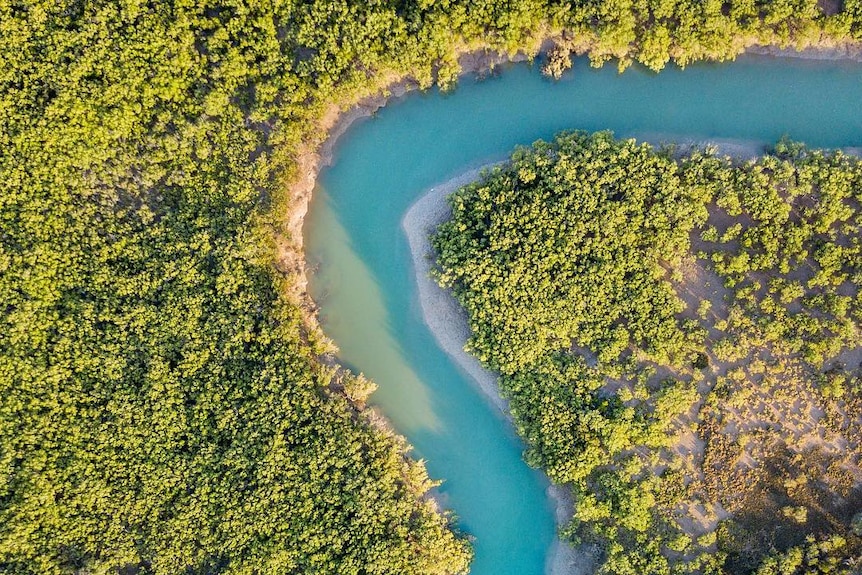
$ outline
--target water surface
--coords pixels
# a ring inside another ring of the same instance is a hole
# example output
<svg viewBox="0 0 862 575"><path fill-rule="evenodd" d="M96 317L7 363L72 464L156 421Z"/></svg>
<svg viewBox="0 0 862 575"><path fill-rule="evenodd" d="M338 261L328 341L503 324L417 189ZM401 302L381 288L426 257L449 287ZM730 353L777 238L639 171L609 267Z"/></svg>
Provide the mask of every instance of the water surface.
<svg viewBox="0 0 862 575"><path fill-rule="evenodd" d="M535 575L543 572L548 549L555 535L551 505L545 494L547 480L521 462L522 445L504 419L437 346L422 320L407 242L399 225L404 212L426 189L472 167L505 157L517 144L526 145L564 129L613 130L618 134L676 134L695 139L726 138L774 142L784 134L818 147L862 146L862 64L747 56L727 65L698 65L655 74L636 68L619 75L611 65L596 71L579 59L573 73L558 83L542 78L534 66L516 65L485 81L464 80L452 94L414 94L389 104L373 118L356 123L338 142L332 167L322 173L306 223L306 256L313 270L309 289L320 307L324 332L338 344L342 362L374 379L381 386L372 399L415 447L415 456L426 459L431 476L446 480L440 490L445 504L457 514L461 528L475 537L475 559L471 573L478 575Z"/></svg>

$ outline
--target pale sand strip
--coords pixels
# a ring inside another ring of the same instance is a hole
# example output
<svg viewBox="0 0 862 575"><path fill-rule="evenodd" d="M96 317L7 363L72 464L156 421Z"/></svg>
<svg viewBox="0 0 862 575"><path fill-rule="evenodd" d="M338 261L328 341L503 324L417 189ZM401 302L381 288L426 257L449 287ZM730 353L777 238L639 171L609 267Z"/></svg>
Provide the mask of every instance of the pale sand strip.
<svg viewBox="0 0 862 575"><path fill-rule="evenodd" d="M470 334L466 313L451 293L438 285L429 275L436 260L430 242L430 234L452 214L446 198L453 192L478 178L482 169L492 167L496 164L489 164L480 168L468 171L444 183L432 188L410 207L402 221L402 226L409 242L424 320L440 346L462 369L468 373L489 401L511 421L506 400L500 396L497 384L497 375L483 367L478 360L464 351L464 346ZM550 575L584 575L594 571L594 561L590 554L574 548L556 537L546 561L546 572ZM572 501L567 489L550 484L546 492L555 505L555 519L558 526L562 525L572 516Z"/></svg>
<svg viewBox="0 0 862 575"><path fill-rule="evenodd" d="M454 192L478 178L482 171L504 163L496 162L472 169L431 188L409 208L402 220L402 227L407 237L412 257L423 317L439 345L472 379L490 403L498 409L511 421L507 401L500 396L496 374L484 368L477 359L464 351L464 345L471 334L466 313L451 292L440 287L430 276L436 260L429 238L439 225L450 218L452 212L447 199ZM625 135L655 146L675 142L679 152L684 153L696 147L714 146L718 154L731 156L740 160L752 159L763 154L765 143L755 141L728 139L696 140L673 134L642 133ZM588 550L574 548L557 537L547 558L546 571L549 575L585 575L595 570L595 559ZM546 492L555 505L555 519L559 528L572 516L573 503L570 491L564 487L550 484Z"/></svg>
<svg viewBox="0 0 862 575"><path fill-rule="evenodd" d="M797 58L811 60L833 61L835 60L862 61L862 47L859 43L833 44L826 42L818 46L810 46L801 50L790 47L784 48L768 45L751 45L744 50L748 54L786 58Z"/></svg>
<svg viewBox="0 0 862 575"><path fill-rule="evenodd" d="M478 385L489 401L503 413L508 414L508 403L499 395L496 374L484 368L476 358L466 353L463 348L470 334L466 313L450 292L440 287L429 275L436 261L430 241L430 236L439 225L450 218L452 212L446 198L460 188L478 178L482 167L465 172L446 182L432 188L410 207L402 221L402 226L409 242L424 320L430 329L439 345ZM483 167L494 167L493 163Z"/></svg>

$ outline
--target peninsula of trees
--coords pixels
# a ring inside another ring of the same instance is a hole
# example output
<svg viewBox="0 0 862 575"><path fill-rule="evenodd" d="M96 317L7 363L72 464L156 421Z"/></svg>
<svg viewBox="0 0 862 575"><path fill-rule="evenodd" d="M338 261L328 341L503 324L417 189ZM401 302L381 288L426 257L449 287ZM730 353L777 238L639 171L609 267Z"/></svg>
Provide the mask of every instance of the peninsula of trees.
<svg viewBox="0 0 862 575"><path fill-rule="evenodd" d="M689 573L781 575L854 574L862 565L862 380L860 374L862 251L862 162L839 152L810 151L789 141L777 144L773 154L743 164L702 149L677 157L672 149L658 149L604 133L562 133L552 142L517 150L509 162L452 195L453 219L441 225L434 239L441 285L451 287L468 314L472 333L467 349L498 373L519 432L528 442L527 462L545 469L553 481L573 488L576 508L567 533L574 541L597 546L605 575Z"/></svg>
<svg viewBox="0 0 862 575"><path fill-rule="evenodd" d="M406 77L423 86L451 84L458 74L457 55L471 48L535 54L541 38L557 37L554 66L564 66L570 51L588 52L596 64L616 57L622 66L636 60L658 70L672 57L682 64L701 58L728 59L753 43L797 46L842 44L862 39L862 5L856 0L697 1L683 0L556 2L540 0L204 1L120 1L38 0L0 2L0 489L0 573L454 573L466 570L470 550L421 496L429 485L420 466L406 459L400 441L370 424L354 400L365 382L339 381L317 358L327 348L295 295L302 258L284 223L300 154L320 144L323 115ZM804 336L804 356L830 353L835 340ZM846 300L817 291L817 309L838 307L813 323L836 317ZM652 341L673 323L659 315L635 341ZM537 451L530 457L559 476L556 460ZM824 262L843 257L844 245L838 244L819 255ZM743 254L715 264L736 274ZM601 349L619 348L626 342L619 331ZM730 355L745 345L734 340L724 344ZM539 350L519 350L515 359L521 362Z"/></svg>

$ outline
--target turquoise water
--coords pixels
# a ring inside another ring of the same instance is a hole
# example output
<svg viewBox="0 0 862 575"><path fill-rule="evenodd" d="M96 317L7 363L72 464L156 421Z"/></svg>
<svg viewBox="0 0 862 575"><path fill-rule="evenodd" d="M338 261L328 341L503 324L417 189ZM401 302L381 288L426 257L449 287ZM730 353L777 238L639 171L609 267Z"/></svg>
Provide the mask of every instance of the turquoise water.
<svg viewBox="0 0 862 575"><path fill-rule="evenodd" d="M415 447L414 456L426 459L431 476L446 480L440 489L444 504L458 515L460 528L475 537L474 575L530 575L544 572L547 551L555 536L551 504L545 494L546 480L521 461L522 446L505 420L437 346L422 320L407 242L399 225L404 212L426 189L472 167L504 157L518 144L529 144L563 129L614 130L617 134L654 133L677 134L695 138L736 138L772 142L785 134L818 147L862 146L862 64L747 57L732 64L691 66L684 71L670 69L658 75L634 68L620 75L611 67L595 71L579 60L572 75L557 83L543 79L535 68L519 64L486 81L463 81L453 93L414 94L389 104L374 117L355 124L338 142L332 167L323 171L305 226L307 257L313 268L310 289L320 308L324 332L338 344L342 362L374 379L381 386L372 399Z"/></svg>

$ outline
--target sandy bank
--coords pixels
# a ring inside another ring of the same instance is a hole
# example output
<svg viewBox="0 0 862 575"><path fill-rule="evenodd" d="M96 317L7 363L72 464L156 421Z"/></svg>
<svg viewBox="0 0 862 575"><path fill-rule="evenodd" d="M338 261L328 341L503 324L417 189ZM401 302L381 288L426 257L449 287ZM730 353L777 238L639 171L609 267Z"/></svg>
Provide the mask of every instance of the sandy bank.
<svg viewBox="0 0 862 575"><path fill-rule="evenodd" d="M783 48L775 46L765 46L757 45L746 47L745 53L768 56L799 58L811 60L839 60L862 61L862 44L837 44L825 43L821 45L810 46L799 50L791 47Z"/></svg>
<svg viewBox="0 0 862 575"><path fill-rule="evenodd" d="M410 207L402 221L402 227L409 242L419 294L423 317L441 348L470 376L490 403L500 410L511 421L506 400L500 396L496 374L484 368L478 360L464 351L464 345L470 334L466 313L451 293L443 289L431 278L430 273L435 261L430 235L437 226L449 218L452 212L446 199L450 194L478 177L482 169L492 167L496 164L489 164L480 168L467 171L448 181L432 188ZM589 554L556 539L546 561L546 572L552 575L585 575L594 571L594 561ZM555 506L555 518L558 526L562 526L572 516L572 498L564 487L550 485L547 491Z"/></svg>
<svg viewBox="0 0 862 575"><path fill-rule="evenodd" d="M676 146L676 156L685 156L695 149L702 149L706 147L712 147L718 156L729 156L740 161L755 159L765 153L766 147L774 143L765 141L724 138L697 139L678 134L650 132L636 132L616 136L620 138L633 138L640 142L650 143L655 149L670 144Z"/></svg>
<svg viewBox="0 0 862 575"><path fill-rule="evenodd" d="M441 348L465 371L470 375L490 402L502 412L508 415L507 401L499 395L496 374L484 368L476 358L466 353L463 348L470 334L466 313L450 292L440 287L430 276L435 260L430 241L430 234L452 214L446 199L454 191L478 178L481 168L468 171L444 183L432 188L410 207L401 223L409 243L416 276L423 317Z"/></svg>
<svg viewBox="0 0 862 575"><path fill-rule="evenodd" d="M464 346L470 335L470 330L467 315L451 292L440 287L431 277L436 258L429 238L437 227L451 217L451 209L447 200L448 196L479 177L482 171L504 163L497 162L467 171L426 191L406 212L401 224L409 244L423 317L440 347L470 376L489 402L502 412L511 421L507 401L500 396L496 374L484 368L477 359L464 351ZM713 147L719 155L729 156L742 161L753 159L764 154L766 143L752 140L728 139L697 140L680 135L653 133L635 133L623 136L649 143L655 147L671 143L676 144L680 156L696 148ZM585 575L594 571L595 563L593 556L587 551L575 548L557 538L547 558L546 572L552 575ZM547 492L555 507L555 517L558 527L565 525L572 515L574 505L570 491L563 486L549 485Z"/></svg>

